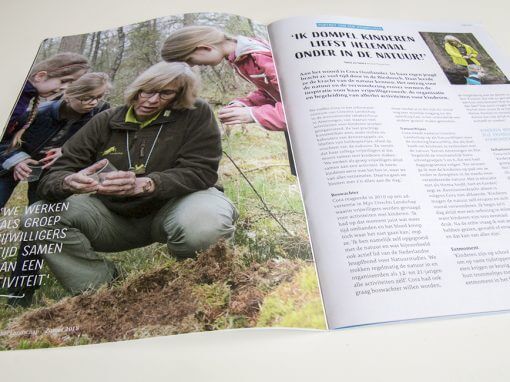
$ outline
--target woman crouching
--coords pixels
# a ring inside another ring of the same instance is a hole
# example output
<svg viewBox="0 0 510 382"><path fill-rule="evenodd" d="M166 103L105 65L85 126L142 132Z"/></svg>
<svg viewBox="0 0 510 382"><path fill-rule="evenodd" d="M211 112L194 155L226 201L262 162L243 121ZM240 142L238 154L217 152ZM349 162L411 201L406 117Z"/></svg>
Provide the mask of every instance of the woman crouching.
<svg viewBox="0 0 510 382"><path fill-rule="evenodd" d="M59 222L51 228L66 235L43 235L46 239L24 244L33 245L62 243L62 253L42 255L54 275L67 290L74 293L96 288L113 280L118 272L114 264L95 252L117 252L146 246L155 242L166 243L171 254L180 258L193 256L223 238L232 237L237 211L225 195L213 187L218 177L217 172L222 151L219 131L213 114L207 102L196 99L198 80L187 64L162 62L154 65L138 76L125 92L125 106L110 109L96 116L64 145L63 154L40 182L38 192L44 201L39 204L60 202ZM47 227L25 227L24 230L34 232ZM35 214L25 216L25 222Z"/></svg>

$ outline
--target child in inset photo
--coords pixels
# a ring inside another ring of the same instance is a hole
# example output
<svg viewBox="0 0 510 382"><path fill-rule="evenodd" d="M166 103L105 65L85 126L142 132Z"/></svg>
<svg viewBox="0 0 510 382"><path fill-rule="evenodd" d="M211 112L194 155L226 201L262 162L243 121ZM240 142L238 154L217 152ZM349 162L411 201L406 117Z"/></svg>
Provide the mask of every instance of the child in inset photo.
<svg viewBox="0 0 510 382"><path fill-rule="evenodd" d="M421 36L448 80L453 85L481 85L504 84L510 83L505 74L498 66L481 42L472 33L454 32L418 32Z"/></svg>
<svg viewBox="0 0 510 382"><path fill-rule="evenodd" d="M466 84L473 85L480 85L483 74L483 70L480 63L477 58L479 53L474 48L469 45L462 43L461 40L454 36L450 35L446 35L444 38L445 45L444 45L446 53L450 56L452 62L465 72L464 76L466 79Z"/></svg>
<svg viewBox="0 0 510 382"><path fill-rule="evenodd" d="M162 58L166 61L183 61L192 66L197 65L215 66L226 60L240 76L257 87L256 91L252 92L245 97L235 99L219 111L218 116L221 122L226 125L249 123L257 123L268 130L284 132L287 142L288 151L291 173L295 175L295 169L287 131L287 127L271 49L267 42L259 39L239 35L235 37L229 35L214 27L206 26L188 26L172 32L163 45L161 52Z"/></svg>

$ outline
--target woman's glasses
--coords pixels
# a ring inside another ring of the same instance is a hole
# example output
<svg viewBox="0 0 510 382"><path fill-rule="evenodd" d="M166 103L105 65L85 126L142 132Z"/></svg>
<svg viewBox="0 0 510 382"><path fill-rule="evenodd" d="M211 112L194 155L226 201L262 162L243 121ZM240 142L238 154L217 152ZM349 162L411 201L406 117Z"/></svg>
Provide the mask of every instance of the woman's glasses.
<svg viewBox="0 0 510 382"><path fill-rule="evenodd" d="M155 91L140 91L139 96L141 98L147 99L151 98L155 95L158 94L159 98L162 100L166 101L171 99L175 97L179 92L179 90L175 90L165 89L167 90Z"/></svg>

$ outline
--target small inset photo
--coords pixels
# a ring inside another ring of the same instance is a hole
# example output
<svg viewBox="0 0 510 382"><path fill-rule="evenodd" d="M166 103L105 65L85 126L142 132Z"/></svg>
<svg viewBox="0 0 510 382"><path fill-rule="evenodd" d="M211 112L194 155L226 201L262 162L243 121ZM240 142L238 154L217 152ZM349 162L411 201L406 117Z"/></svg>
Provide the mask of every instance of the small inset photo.
<svg viewBox="0 0 510 382"><path fill-rule="evenodd" d="M444 72L451 84L460 85L506 84L510 82L505 75L477 40L472 33L447 33L419 32Z"/></svg>

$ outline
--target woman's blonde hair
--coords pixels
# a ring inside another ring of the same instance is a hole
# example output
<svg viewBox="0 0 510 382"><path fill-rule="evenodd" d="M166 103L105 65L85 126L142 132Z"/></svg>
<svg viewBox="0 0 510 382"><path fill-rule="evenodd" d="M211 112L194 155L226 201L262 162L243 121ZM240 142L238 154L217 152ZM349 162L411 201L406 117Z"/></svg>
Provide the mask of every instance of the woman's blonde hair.
<svg viewBox="0 0 510 382"><path fill-rule="evenodd" d="M455 42L459 43L463 43L456 37L451 35L446 35L444 38L445 43Z"/></svg>
<svg viewBox="0 0 510 382"><path fill-rule="evenodd" d="M164 60L169 62L176 61L185 61L196 49L199 45L216 45L228 40L235 40L233 37L214 27L208 26L189 26L173 31L165 41L161 50L161 55Z"/></svg>
<svg viewBox="0 0 510 382"><path fill-rule="evenodd" d="M89 96L100 88L105 86L105 92L109 91L112 87L108 74L101 72L91 72L85 74L75 81L69 85L67 89L65 89L64 94L65 98L69 97L79 99L79 98Z"/></svg>
<svg viewBox="0 0 510 382"><path fill-rule="evenodd" d="M173 84L180 89L176 97L172 102L171 108L175 110L186 109L193 109L198 94L199 80L197 76L186 63L180 62L159 62L141 73L126 89L124 93L124 97L125 103L129 106L133 105L138 98L140 92L143 91L147 92L160 91L170 84Z"/></svg>

